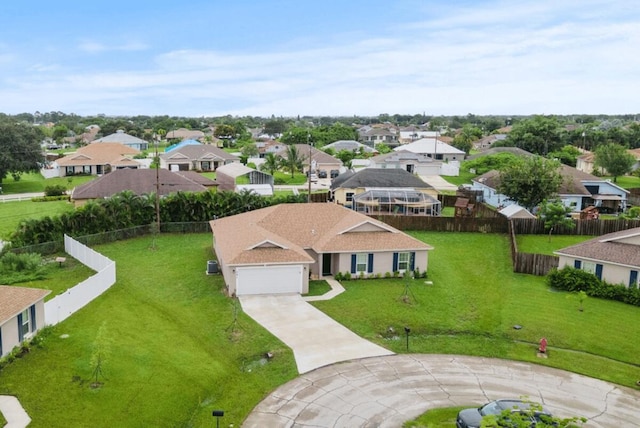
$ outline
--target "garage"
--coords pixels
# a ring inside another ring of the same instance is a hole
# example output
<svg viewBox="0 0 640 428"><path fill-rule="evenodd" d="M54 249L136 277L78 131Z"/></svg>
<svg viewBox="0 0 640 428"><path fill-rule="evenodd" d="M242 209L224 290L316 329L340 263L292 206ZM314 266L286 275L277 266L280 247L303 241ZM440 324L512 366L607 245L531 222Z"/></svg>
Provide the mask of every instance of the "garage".
<svg viewBox="0 0 640 428"><path fill-rule="evenodd" d="M285 266L236 267L236 295L273 294L295 293L302 294L303 274L304 269L302 265L289 265Z"/></svg>

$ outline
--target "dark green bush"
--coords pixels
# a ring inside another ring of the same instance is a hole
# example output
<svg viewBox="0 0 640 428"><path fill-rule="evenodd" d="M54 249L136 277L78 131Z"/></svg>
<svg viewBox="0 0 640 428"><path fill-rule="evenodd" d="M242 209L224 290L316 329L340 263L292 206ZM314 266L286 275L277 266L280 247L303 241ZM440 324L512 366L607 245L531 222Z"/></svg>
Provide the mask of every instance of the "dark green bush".
<svg viewBox="0 0 640 428"><path fill-rule="evenodd" d="M49 185L51 186L46 186L44 192L46 197L47 196L61 196L65 194L66 190L67 190L65 186L61 185Z"/></svg>
<svg viewBox="0 0 640 428"><path fill-rule="evenodd" d="M640 306L640 289L636 288L628 288L622 284L618 285L610 284L600 280L593 274L568 266L566 266L561 269L554 269L547 275L547 281L550 287L571 292L585 291L588 296L618 301L636 306Z"/></svg>

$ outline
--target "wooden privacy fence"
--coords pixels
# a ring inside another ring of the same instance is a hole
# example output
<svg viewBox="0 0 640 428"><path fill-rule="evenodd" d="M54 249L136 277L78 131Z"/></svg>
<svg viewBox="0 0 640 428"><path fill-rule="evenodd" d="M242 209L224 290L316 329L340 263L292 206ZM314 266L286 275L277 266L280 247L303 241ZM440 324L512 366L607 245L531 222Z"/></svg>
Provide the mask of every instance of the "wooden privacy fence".
<svg viewBox="0 0 640 428"><path fill-rule="evenodd" d="M550 270L559 266L559 258L555 256L550 255L527 253L519 252L517 244L515 228L513 222L513 220L509 222L509 237L512 263L513 271L517 273L523 273L541 276L548 274Z"/></svg>
<svg viewBox="0 0 640 428"><path fill-rule="evenodd" d="M493 233L508 233L508 223L507 219L503 217L489 218L461 218L449 217L427 216L409 216L387 215L380 215L375 218L400 230L423 230L449 232L470 232Z"/></svg>
<svg viewBox="0 0 640 428"><path fill-rule="evenodd" d="M571 228L563 227L558 227L553 234L562 235L583 235L598 236L623 230L640 227L640 220L620 219L609 219L605 220L573 220L575 227ZM514 230L516 234L543 234L548 233L544 226L544 221L540 219L511 219Z"/></svg>

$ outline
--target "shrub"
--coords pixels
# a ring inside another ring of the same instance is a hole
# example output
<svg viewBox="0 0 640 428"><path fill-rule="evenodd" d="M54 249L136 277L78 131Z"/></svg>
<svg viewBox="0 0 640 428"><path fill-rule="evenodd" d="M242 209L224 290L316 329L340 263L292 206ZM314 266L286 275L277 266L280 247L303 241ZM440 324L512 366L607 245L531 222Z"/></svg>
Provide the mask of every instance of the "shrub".
<svg viewBox="0 0 640 428"><path fill-rule="evenodd" d="M382 274L380 273L376 273L375 275L375 279L380 279L382 278Z"/></svg>
<svg viewBox="0 0 640 428"><path fill-rule="evenodd" d="M343 277L342 273L338 272L334 275L334 279L337 281L341 281L343 278Z"/></svg>
<svg viewBox="0 0 640 428"><path fill-rule="evenodd" d="M46 186L44 190L45 196L61 196L65 194L66 190L67 190L65 186L61 185L49 185L51 186Z"/></svg>
<svg viewBox="0 0 640 428"><path fill-rule="evenodd" d="M349 272L345 272L343 275L343 280L347 281L351 280L351 273Z"/></svg>
<svg viewBox="0 0 640 428"><path fill-rule="evenodd" d="M399 278L400 274L400 272L398 271L394 271L393 273L393 277L395 278Z"/></svg>
<svg viewBox="0 0 640 428"><path fill-rule="evenodd" d="M387 271L386 273L385 271L384 278L389 279L393 276L392 275L391 273Z"/></svg>
<svg viewBox="0 0 640 428"><path fill-rule="evenodd" d="M415 278L420 278L420 269L417 267L416 267L413 272L414 279Z"/></svg>
<svg viewBox="0 0 640 428"><path fill-rule="evenodd" d="M593 285L599 282L598 278L594 275L585 271L568 266L566 266L559 270L554 268L548 275L547 280L549 285L553 288L570 292L587 291L591 289Z"/></svg>
<svg viewBox="0 0 640 428"><path fill-rule="evenodd" d="M39 253L27 253L17 254L9 252L4 255L0 260L1 267L0 269L6 271L14 271L18 272L27 271L35 271L42 265L42 259Z"/></svg>

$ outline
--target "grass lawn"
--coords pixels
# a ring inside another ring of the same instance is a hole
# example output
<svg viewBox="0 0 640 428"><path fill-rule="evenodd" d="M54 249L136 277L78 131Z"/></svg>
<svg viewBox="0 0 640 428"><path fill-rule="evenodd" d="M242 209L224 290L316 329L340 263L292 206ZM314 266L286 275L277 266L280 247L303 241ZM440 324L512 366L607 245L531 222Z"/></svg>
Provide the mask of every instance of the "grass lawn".
<svg viewBox="0 0 640 428"><path fill-rule="evenodd" d="M304 296L317 296L325 294L331 290L331 286L324 280L313 280L309 282L309 292Z"/></svg>
<svg viewBox="0 0 640 428"><path fill-rule="evenodd" d="M307 183L307 178L305 174L301 173L295 173L293 177L291 176L290 172L275 171L273 176L277 184L290 185L299 185Z"/></svg>
<svg viewBox="0 0 640 428"><path fill-rule="evenodd" d="M593 236L567 235L552 235L550 240L548 235L523 235L521 234L516 237L519 252L553 255L553 252L563 248L577 244L593 238Z"/></svg>
<svg viewBox="0 0 640 428"><path fill-rule="evenodd" d="M222 295L223 277L204 275L206 261L212 258L210 234L194 235L162 235L158 240L158 250L150 250L151 238L147 237L100 246L96 249L117 262L118 282L102 296L62 323L52 328L42 348L38 348L3 369L1 375L0 394L16 395L33 420L29 427L52 427L177 426L190 427L213 426L212 409L225 410L224 426L238 426L254 406L271 390L296 376L297 371L291 351L240 311L234 324L234 301ZM92 345L103 322L111 343L104 367L103 387L96 389L90 387ZM268 350L276 356L268 361L262 357Z"/></svg>
<svg viewBox="0 0 640 428"><path fill-rule="evenodd" d="M412 421L409 421L403 424L403 428L447 428L454 427L456 423L456 418L459 411L469 407L470 406L463 406L457 407L444 408L429 410L419 417Z"/></svg>
<svg viewBox="0 0 640 428"><path fill-rule="evenodd" d="M568 293L550 291L544 282L546 278L512 273L507 237L503 235L423 232L411 232L415 236L436 247L429 255L429 279L434 285L426 285L423 279L413 280L408 288L408 304L402 300L406 290L404 280L371 280L342 282L347 291L330 301L312 302L320 309L360 335L396 352L406 352L402 333L404 325L411 328L410 351L418 353L441 353L475 355L519 360L548 365L633 387L640 375L637 356L640 352L640 343L629 338L640 337L639 308L617 302L595 299L587 299L584 312L579 312L577 300L567 298ZM549 359L543 360L536 358L537 345L541 337L547 337L550 346ZM521 330L513 329L515 325L523 326Z"/></svg>
<svg viewBox="0 0 640 428"><path fill-rule="evenodd" d="M472 173L462 167L461 168L458 176L442 176L446 181L454 185L459 186L463 184L471 184L471 180L477 176L477 174Z"/></svg>
<svg viewBox="0 0 640 428"><path fill-rule="evenodd" d="M627 175L627 176L618 177L616 183L619 186L626 189L636 188L640 188L640 177L632 176ZM610 179L613 183L613 177L602 177L605 179Z"/></svg>
<svg viewBox="0 0 640 428"><path fill-rule="evenodd" d="M47 216L56 216L64 212L69 212L74 210L73 204L67 201L34 202L30 201L13 201L9 202L0 203L0 239L7 239L11 233L15 231L20 221L24 219L38 219Z"/></svg>
<svg viewBox="0 0 640 428"><path fill-rule="evenodd" d="M29 173L22 175L19 181L15 181L10 175L1 181L2 190L3 194L27 193L43 192L46 186L60 185L64 186L69 190L76 186L92 180L96 178L96 176L84 176L62 177L46 179L39 173Z"/></svg>

